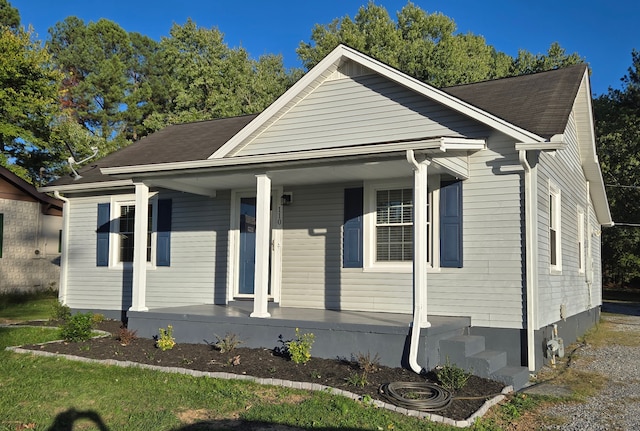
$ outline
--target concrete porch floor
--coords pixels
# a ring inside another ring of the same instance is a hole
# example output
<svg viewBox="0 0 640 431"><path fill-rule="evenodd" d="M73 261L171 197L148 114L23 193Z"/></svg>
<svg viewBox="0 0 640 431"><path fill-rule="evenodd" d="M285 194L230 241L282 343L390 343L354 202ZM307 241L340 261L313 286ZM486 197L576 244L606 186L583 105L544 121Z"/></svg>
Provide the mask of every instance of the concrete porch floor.
<svg viewBox="0 0 640 431"><path fill-rule="evenodd" d="M389 366L406 366L408 354L408 344L411 328L412 315L408 314L348 311L283 307L269 303L270 318L250 318L253 307L252 301L235 301L225 305L208 304L152 309L146 312L128 311L128 328L137 331L138 336L150 338L158 334L158 329L173 325L176 342L191 343L215 342L218 337L223 337L227 334L234 334L243 342L242 347L263 348L274 348L282 345L280 341L294 339L296 327L303 333L314 333L315 341L311 352L313 356L325 358L350 358L352 354L365 353L379 356L381 364ZM430 328L422 329L419 356L424 367L430 369L439 363L438 343L440 339L464 334L470 324L470 317L429 316Z"/></svg>

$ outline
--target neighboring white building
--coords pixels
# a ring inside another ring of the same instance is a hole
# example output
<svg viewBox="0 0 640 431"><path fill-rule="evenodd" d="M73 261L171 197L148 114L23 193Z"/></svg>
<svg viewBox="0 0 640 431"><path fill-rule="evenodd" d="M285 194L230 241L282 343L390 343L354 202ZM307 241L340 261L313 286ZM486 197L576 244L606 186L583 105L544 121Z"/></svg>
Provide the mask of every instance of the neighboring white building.
<svg viewBox="0 0 640 431"><path fill-rule="evenodd" d="M13 291L30 291L58 287L60 268L62 217L62 202L38 191L34 187L5 168L0 166L0 292Z"/></svg>

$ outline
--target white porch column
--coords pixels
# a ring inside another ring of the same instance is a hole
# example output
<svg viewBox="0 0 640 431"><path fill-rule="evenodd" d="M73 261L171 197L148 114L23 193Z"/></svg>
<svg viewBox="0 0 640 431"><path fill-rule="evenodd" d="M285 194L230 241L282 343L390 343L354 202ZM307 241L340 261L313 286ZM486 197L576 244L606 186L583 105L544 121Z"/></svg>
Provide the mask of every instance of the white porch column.
<svg viewBox="0 0 640 431"><path fill-rule="evenodd" d="M270 255L270 235L271 225L270 221L271 199L271 180L266 174L256 175L257 181L256 208L256 243L254 295L254 309L250 316L262 318L270 317L268 310L269 265Z"/></svg>
<svg viewBox="0 0 640 431"><path fill-rule="evenodd" d="M149 187L142 183L135 183L135 215L134 238L133 268L132 279L132 302L131 311L149 311L145 305L146 291L147 242L148 222Z"/></svg>
<svg viewBox="0 0 640 431"><path fill-rule="evenodd" d="M414 323L417 316L417 322L421 328L429 328L430 324L427 319L427 277L428 257L428 207L427 168L430 163L428 159L417 164L412 153L414 173L414 215L413 226L414 230L413 234L414 248L413 264L414 304Z"/></svg>

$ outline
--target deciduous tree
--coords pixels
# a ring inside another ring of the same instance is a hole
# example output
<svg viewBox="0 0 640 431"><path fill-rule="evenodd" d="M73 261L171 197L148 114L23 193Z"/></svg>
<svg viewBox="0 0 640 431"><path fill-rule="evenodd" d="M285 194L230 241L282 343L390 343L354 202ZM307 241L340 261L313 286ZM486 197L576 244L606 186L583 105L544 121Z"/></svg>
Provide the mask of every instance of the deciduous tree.
<svg viewBox="0 0 640 431"><path fill-rule="evenodd" d="M40 168L49 166L52 162L51 154L57 150L49 141L52 119L58 110L58 84L62 76L52 68L50 55L41 47L39 42L32 40L32 33L20 28L13 29L7 26L0 26L0 163L24 178L34 183L38 180Z"/></svg>
<svg viewBox="0 0 640 431"><path fill-rule="evenodd" d="M599 159L601 164L613 219L617 226L603 231L603 264L607 281L617 284L624 284L640 276L640 52L635 49L632 53L632 63L627 75L622 78L622 89L609 88L608 92L595 99L594 104Z"/></svg>

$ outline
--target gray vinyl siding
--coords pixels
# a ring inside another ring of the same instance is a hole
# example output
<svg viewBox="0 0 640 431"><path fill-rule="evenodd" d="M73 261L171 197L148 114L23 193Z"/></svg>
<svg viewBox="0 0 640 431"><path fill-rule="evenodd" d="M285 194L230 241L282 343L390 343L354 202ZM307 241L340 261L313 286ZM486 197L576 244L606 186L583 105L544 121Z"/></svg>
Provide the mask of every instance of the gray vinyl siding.
<svg viewBox="0 0 640 431"><path fill-rule="evenodd" d="M469 156L471 176L463 185L464 228L464 268L444 268L428 274L428 312L434 315L455 316L471 316L473 326L522 328L522 238L520 194L522 172L512 142L500 135L491 138L491 149ZM362 186L361 184L328 184L309 187L286 187L296 195L296 204L286 207L284 220L282 306L406 313L413 312L412 272L372 272L357 268L341 269L341 232L344 188ZM490 164L498 156L504 175L492 175ZM437 177L430 177L430 181L437 181Z"/></svg>
<svg viewBox="0 0 640 431"><path fill-rule="evenodd" d="M453 136L477 137L486 135L486 129L478 123L436 103L378 75L368 75L327 80L248 145L238 151L235 155L243 156L261 154L329 148L430 137Z"/></svg>
<svg viewBox="0 0 640 431"><path fill-rule="evenodd" d="M584 273L579 273L578 246L578 207L583 208L586 216L585 230L589 223L595 231L599 229L591 203L586 194L586 181L581 167L575 121L573 113L570 118L564 135L568 145L565 149L551 153L541 153L538 170L539 266L539 315L538 326L542 327L561 320L560 312L561 306L566 307L567 316L575 315L601 303L600 289L601 285L600 246L600 237L591 237L592 242L594 269L594 280L591 290L591 298ZM549 234L549 186L550 182L561 190L561 238L562 270L558 273L550 271ZM585 243L589 240L585 232Z"/></svg>
<svg viewBox="0 0 640 431"><path fill-rule="evenodd" d="M216 198L210 198L188 194L162 195L162 198L172 198L171 267L158 267L147 272L147 307L152 308L184 305L222 303L226 302L227 286L227 254L230 213L230 193L225 191L217 194Z"/></svg>
<svg viewBox="0 0 640 431"><path fill-rule="evenodd" d="M227 281L227 256L229 209L229 193L221 193L214 199L185 194L160 193L159 198L172 198L171 266L148 268L147 274L146 306L150 308L208 303L225 302ZM71 199L70 222L73 227L69 234L69 265L67 295L67 304L73 308L83 309L126 310L131 304L131 270L96 266L96 225L97 203L110 202L111 196L96 197Z"/></svg>
<svg viewBox="0 0 640 431"><path fill-rule="evenodd" d="M488 149L469 155L470 178L463 182L463 268L442 268L438 272L428 275L428 310L430 314L443 315L471 316L473 326L523 328L523 242L523 210L521 198L522 168L518 160L513 141L502 134L495 133L488 138Z"/></svg>
<svg viewBox="0 0 640 431"><path fill-rule="evenodd" d="M68 234L68 270L66 296L66 304L72 308L83 309L122 310L127 308L131 305L130 284L130 278L126 281L122 271L113 270L107 267L96 267L96 244L97 204L110 202L110 195L84 198L71 198L68 215L71 228ZM124 289L122 283L126 283Z"/></svg>

